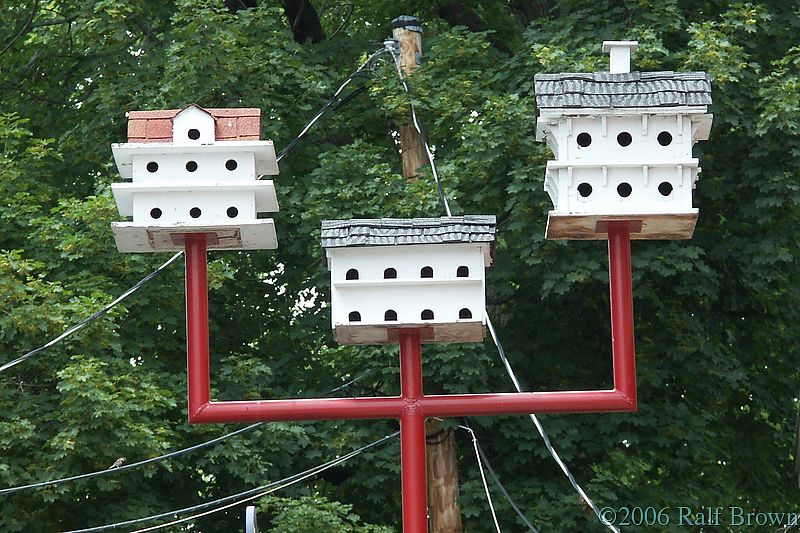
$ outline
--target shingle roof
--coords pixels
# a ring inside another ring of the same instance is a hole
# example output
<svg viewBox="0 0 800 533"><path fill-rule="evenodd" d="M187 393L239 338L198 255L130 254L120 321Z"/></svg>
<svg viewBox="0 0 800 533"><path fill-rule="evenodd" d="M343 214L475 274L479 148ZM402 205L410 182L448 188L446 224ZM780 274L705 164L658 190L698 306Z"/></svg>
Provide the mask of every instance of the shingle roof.
<svg viewBox="0 0 800 533"><path fill-rule="evenodd" d="M402 219L370 219L328 220L322 222L322 248L333 248L342 247L458 243L493 243L494 239L496 219L495 215L466 215L450 217Z"/></svg>
<svg viewBox="0 0 800 533"><path fill-rule="evenodd" d="M661 71L663 72L600 73L577 73L535 74L534 81L537 108L605 108L685 106L698 106L712 104L710 77L704 72L683 72Z"/></svg>

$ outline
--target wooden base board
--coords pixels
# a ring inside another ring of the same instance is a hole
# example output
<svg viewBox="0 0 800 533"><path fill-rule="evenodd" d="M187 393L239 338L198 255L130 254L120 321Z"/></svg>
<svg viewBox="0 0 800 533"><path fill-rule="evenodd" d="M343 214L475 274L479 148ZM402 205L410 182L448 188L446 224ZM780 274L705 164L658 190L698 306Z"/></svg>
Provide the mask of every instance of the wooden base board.
<svg viewBox="0 0 800 533"><path fill-rule="evenodd" d="M239 250L276 249L278 245L273 219L259 219L245 224L216 225L200 224L193 225L185 223L161 226L138 226L131 222L112 222L112 229L119 252L129 253L179 251L184 249L185 235L203 233L208 235L207 246L208 250L230 249Z"/></svg>
<svg viewBox="0 0 800 533"><path fill-rule="evenodd" d="M432 324L428 322L416 324L403 324L399 326L389 326L385 324L334 325L334 334L336 341L340 344L369 345L382 344L396 344L399 339L399 330L404 329L420 329L422 343L459 343L482 342L484 337L484 326L482 320L465 320L455 323Z"/></svg>
<svg viewBox="0 0 800 533"><path fill-rule="evenodd" d="M546 239L563 240L607 240L609 223L618 222L629 222L631 231L630 236L631 240L675 240L690 239L693 234L698 216L698 210L694 208L691 212L668 214L560 214L553 211L549 212L546 233Z"/></svg>

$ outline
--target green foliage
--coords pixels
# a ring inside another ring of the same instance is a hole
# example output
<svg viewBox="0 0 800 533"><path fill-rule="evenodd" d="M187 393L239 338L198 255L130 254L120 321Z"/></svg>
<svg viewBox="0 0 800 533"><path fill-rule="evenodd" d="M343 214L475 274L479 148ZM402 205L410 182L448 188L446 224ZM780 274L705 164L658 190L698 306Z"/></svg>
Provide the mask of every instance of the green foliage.
<svg viewBox="0 0 800 533"><path fill-rule="evenodd" d="M290 499L273 497L267 497L261 500L260 507L272 513L268 520L268 530L277 533L314 533L325 531L344 533L392 533L390 528L360 523L360 517L352 511L352 505L329 501L319 496L313 497L306 497Z"/></svg>
<svg viewBox="0 0 800 533"><path fill-rule="evenodd" d="M440 3L373 0L352 5L314 2L328 38L317 45L298 44L279 2L259 1L258 7L230 12L222 1L18 0L0 6L0 295L0 363L48 341L108 302L167 259L163 254L122 255L116 252L108 225L118 217L109 184L119 180L108 145L125 140L127 110L186 106L261 107L264 137L284 147L338 86L390 32L390 20L402 13L419 14L425 27L423 65L409 77L416 108L434 149L444 188L455 213L497 213L499 222L495 264L488 271L489 310L523 386L532 390L609 388L611 373L605 245L598 242L553 242L542 238L550 202L542 185L548 149L534 140L535 109L531 78L538 72L606 70L601 39L639 39L634 65L643 70L706 70L713 76L714 126L710 141L697 146L704 170L694 196L701 214L693 241L633 243L633 256L640 413L546 416L542 422L577 478L600 506L741 506L749 510L792 511L796 505L793 461L798 379L800 160L800 14L792 2L689 0L459 2L481 22L471 29L444 21ZM330 334L329 281L318 237L322 218L432 216L442 213L429 168L412 181L403 181L396 141L397 126L409 123L407 100L388 57L371 75L356 78L345 93L365 85L368 89L332 111L283 159L276 181L281 210L275 217L281 247L273 252L212 253L210 267L212 396L222 399L319 396L363 374L340 395L387 395L399 392L396 347L337 347ZM186 424L183 273L177 263L108 314L68 340L0 375L0 488L105 469L123 456L129 463L213 438L234 428ZM2 531L56 531L136 518L231 494L308 468L396 430L394 420L267 424L208 450L124 473L0 497ZM384 532L400 530L399 442L393 441L258 504L272 531ZM593 515L585 510L526 417L491 417L470 421L502 481L535 525L545 531L602 531ZM508 391L510 386L490 344L424 347L428 392ZM493 529L467 434L458 433L462 512L468 532ZM196 520L194 527L206 533L240 529L243 511L236 509ZM507 503L493 491L503 530L523 530Z"/></svg>

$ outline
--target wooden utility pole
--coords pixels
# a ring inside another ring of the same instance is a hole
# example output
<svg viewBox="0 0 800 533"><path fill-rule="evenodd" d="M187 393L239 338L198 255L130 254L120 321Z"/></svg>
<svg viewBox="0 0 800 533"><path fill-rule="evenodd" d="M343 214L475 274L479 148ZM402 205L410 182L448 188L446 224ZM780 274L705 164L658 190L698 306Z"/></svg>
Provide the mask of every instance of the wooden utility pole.
<svg viewBox="0 0 800 533"><path fill-rule="evenodd" d="M429 419L426 424L426 437L427 495L430 533L462 533L460 507L458 501L459 492L458 481L456 445L452 431L442 429L440 420ZM393 19L393 37L400 43L400 67L406 77L417 68L419 59L422 54L422 31L419 19L415 17L403 16ZM404 178L412 179L419 175L417 170L428 162L420 137L411 121L406 125L400 126L400 145Z"/></svg>
<svg viewBox="0 0 800 533"><path fill-rule="evenodd" d="M393 20L393 38L400 42L400 65L404 75L408 76L417 68L419 59L422 53L422 32L419 19L411 16L401 16ZM418 176L417 170L427 162L424 150L419 136L412 122L399 127L402 163L403 167L403 177L407 179Z"/></svg>
<svg viewBox="0 0 800 533"><path fill-rule="evenodd" d="M429 510L430 533L462 533L460 507L458 502L459 494L456 446L454 435L452 429L443 429L440 421L435 419L428 419L426 423L426 456Z"/></svg>

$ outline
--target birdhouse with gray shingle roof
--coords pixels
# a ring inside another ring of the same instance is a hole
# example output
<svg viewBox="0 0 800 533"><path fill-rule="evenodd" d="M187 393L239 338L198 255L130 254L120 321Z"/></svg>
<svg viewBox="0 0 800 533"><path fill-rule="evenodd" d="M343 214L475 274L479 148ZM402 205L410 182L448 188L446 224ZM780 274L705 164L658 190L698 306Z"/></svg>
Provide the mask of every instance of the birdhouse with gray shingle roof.
<svg viewBox="0 0 800 533"><path fill-rule="evenodd" d="M120 252L148 252L182 250L187 233L205 233L208 249L268 249L278 247L273 219L258 218L258 214L279 211L274 185L271 180L258 180L259 175L277 175L278 166L272 141L260 141L261 109L206 109L191 105L181 110L131 111L128 116L128 142L111 145L119 173L128 181L111 185L121 215L131 217L132 221L111 223L116 242Z"/></svg>
<svg viewBox="0 0 800 533"><path fill-rule="evenodd" d="M385 344L397 342L399 328L419 328L423 342L482 342L485 319L485 268L491 265L495 230L495 216L467 215L454 217L407 219L361 219L324 221L322 225L322 245L325 250L331 275L332 324L336 340L341 344Z"/></svg>
<svg viewBox="0 0 800 533"><path fill-rule="evenodd" d="M708 139L713 117L706 110L711 101L710 80L705 72L630 72L630 55L637 45L636 41L605 41L602 49L611 53L609 73L579 73L537 74L534 80L538 113L536 130L537 140L546 142L556 157L546 165L545 188L555 207L549 214L546 237L550 239L606 239L609 221L630 220L631 239L674 239L691 238L699 212L692 204L692 193L700 171L698 160L692 156L692 147L698 141Z"/></svg>

